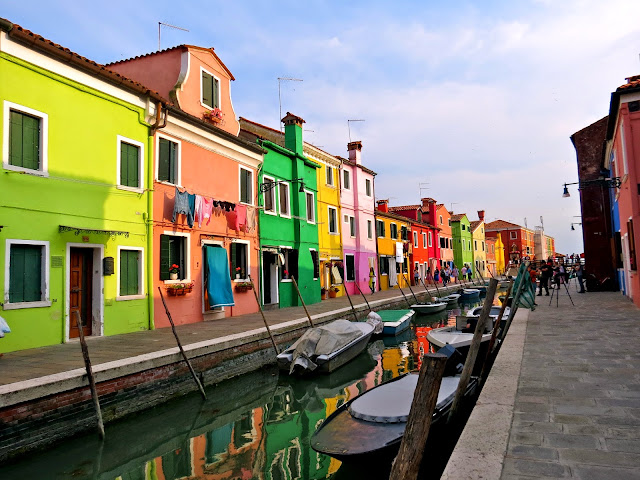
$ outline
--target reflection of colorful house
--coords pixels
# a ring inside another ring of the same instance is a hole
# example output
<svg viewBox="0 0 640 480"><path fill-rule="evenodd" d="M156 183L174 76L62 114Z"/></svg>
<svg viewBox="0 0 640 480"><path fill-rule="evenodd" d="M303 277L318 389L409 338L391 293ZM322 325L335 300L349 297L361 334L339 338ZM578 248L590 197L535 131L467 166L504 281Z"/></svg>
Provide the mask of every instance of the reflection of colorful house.
<svg viewBox="0 0 640 480"><path fill-rule="evenodd" d="M465 214L456 214L451 216L451 223L453 243L454 264L460 269L465 265L474 267L473 274L475 276L475 270L472 243L472 235L470 226L470 222Z"/></svg>
<svg viewBox="0 0 640 480"><path fill-rule="evenodd" d="M405 217L388 212L388 200L378 200L378 205L375 216L379 270L379 290L385 290L398 287L403 288L408 285L407 281L411 274L408 269L409 256L413 245L408 241L411 221Z"/></svg>
<svg viewBox="0 0 640 480"><path fill-rule="evenodd" d="M357 280L360 289L364 292L369 291L370 269L373 268L374 274L378 277L376 257L376 240L374 234L374 178L376 173L362 165L361 154L362 142L356 141L348 143L349 159L342 159L340 204L341 210L343 254L344 258L343 281L350 294L359 294L354 284Z"/></svg>
<svg viewBox="0 0 640 480"><path fill-rule="evenodd" d="M496 255L495 251L496 245L496 237L486 237L486 253L487 271L490 276L496 276L497 274Z"/></svg>
<svg viewBox="0 0 640 480"><path fill-rule="evenodd" d="M487 276L486 267L487 259L485 236L484 229L485 225L484 220L484 211L478 211L479 220L470 222L470 227L472 235L474 264L476 272L483 277Z"/></svg>
<svg viewBox="0 0 640 480"><path fill-rule="evenodd" d="M165 101L156 93L52 42L3 20L0 24L0 98L3 133L1 140L2 170L0 189L2 193L0 257L4 274L0 278L3 295L2 315L12 327L12 333L0 341L0 350L5 352L63 343L80 334L75 319L78 314L85 335L97 336L121 334L150 328L153 295L149 277L151 246L148 225L151 214L152 131L158 126Z"/></svg>
<svg viewBox="0 0 640 480"><path fill-rule="evenodd" d="M499 276L504 273L506 269L505 252L504 244L502 243L502 239L500 235L495 237L495 249L496 267L496 271ZM485 227L485 233L486 231L486 225ZM485 238L490 238L489 236Z"/></svg>
<svg viewBox="0 0 640 480"><path fill-rule="evenodd" d="M233 109L230 87L234 77L212 49L184 45L114 63L110 67L122 74L127 75L173 99L178 108L169 108L163 127L155 131L153 180L154 238L153 272L154 292L159 287L171 294L176 286L193 283L193 291L186 296L169 296L166 300L177 323L188 323L255 312L257 308L253 295L232 291L236 283L258 278L258 235L255 223L257 190L257 173L262 162L262 148L237 137L239 126ZM189 215L175 214L177 203L188 195L196 211L206 212L208 204L212 215L206 219L191 219ZM157 326L169 326L160 298L155 296L155 317ZM209 298L209 289L218 291L224 289L234 296L231 301ZM169 267L178 265L177 279L170 278ZM222 273L213 262L219 262L226 271Z"/></svg>

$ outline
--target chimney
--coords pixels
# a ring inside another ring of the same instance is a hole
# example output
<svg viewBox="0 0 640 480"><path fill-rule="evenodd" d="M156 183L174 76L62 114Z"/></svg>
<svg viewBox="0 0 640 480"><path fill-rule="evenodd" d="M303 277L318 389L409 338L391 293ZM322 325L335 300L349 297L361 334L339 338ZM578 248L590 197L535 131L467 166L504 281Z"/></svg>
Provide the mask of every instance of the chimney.
<svg viewBox="0 0 640 480"><path fill-rule="evenodd" d="M354 141L348 143L349 160L357 164L361 164L361 159L362 141Z"/></svg>
<svg viewBox="0 0 640 480"><path fill-rule="evenodd" d="M389 208L388 206L389 200L387 199L385 200L378 200L377 202L377 206L378 204L377 210L381 212L387 213L389 212Z"/></svg>
<svg viewBox="0 0 640 480"><path fill-rule="evenodd" d="M478 217L480 221L484 221L485 213L485 211L483 210L479 210L478 213Z"/></svg>
<svg viewBox="0 0 640 480"><path fill-rule="evenodd" d="M282 120L285 126L285 148L301 155L303 154L302 124L306 122L303 119L288 112L287 114Z"/></svg>
<svg viewBox="0 0 640 480"><path fill-rule="evenodd" d="M430 198L429 201L429 222L434 226L438 226L438 224L436 219L436 215L437 205L435 200Z"/></svg>

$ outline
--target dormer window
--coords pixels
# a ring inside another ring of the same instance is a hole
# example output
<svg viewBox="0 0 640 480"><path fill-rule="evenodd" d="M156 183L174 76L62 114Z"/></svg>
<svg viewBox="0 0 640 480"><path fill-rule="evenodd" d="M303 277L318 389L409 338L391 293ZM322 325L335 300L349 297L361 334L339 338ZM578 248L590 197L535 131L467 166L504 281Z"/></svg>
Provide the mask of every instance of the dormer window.
<svg viewBox="0 0 640 480"><path fill-rule="evenodd" d="M201 104L211 109L220 108L220 81L211 73L201 68Z"/></svg>

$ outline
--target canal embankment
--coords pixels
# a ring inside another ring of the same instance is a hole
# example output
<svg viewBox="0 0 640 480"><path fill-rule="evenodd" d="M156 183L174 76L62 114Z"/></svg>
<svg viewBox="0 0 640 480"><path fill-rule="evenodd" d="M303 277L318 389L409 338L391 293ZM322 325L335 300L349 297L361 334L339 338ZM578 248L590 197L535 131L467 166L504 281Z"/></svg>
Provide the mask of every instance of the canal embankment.
<svg viewBox="0 0 640 480"><path fill-rule="evenodd" d="M96 423L79 344L71 343L6 354L2 359L3 373L0 384L0 461L49 445L76 434L90 430ZM104 420L108 423L188 393L197 388L181 358L170 328L117 336L92 338L88 342ZM184 348L202 382L208 386L276 362L275 353L259 313L208 322L177 327ZM301 335L309 324L302 306L265 312L271 330L280 348L288 345ZM353 318L352 309L344 296L307 307L315 324L322 324L338 318ZM408 308L405 299L396 289L367 296L371 309ZM352 298L357 317L364 318L370 310L361 297ZM423 288L414 291L420 301L437 292L427 293Z"/></svg>

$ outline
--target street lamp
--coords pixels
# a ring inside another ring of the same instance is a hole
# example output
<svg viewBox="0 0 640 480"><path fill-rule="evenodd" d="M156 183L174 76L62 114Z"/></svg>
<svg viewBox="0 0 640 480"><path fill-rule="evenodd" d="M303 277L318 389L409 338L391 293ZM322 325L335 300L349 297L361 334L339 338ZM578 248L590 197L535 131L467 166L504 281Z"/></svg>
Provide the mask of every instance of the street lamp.
<svg viewBox="0 0 640 480"><path fill-rule="evenodd" d="M279 181L264 181L260 186L260 191L264 193L272 189L277 185L281 183L287 183L286 181L282 181L278 180ZM303 179L297 178L290 181L292 183L299 183L300 185L299 189L299 193L303 193L305 187Z"/></svg>
<svg viewBox="0 0 640 480"><path fill-rule="evenodd" d="M576 222L572 222L571 225L571 230L574 231L575 231L575 229L574 225L582 225L582 223Z"/></svg>
<svg viewBox="0 0 640 480"><path fill-rule="evenodd" d="M621 185L621 181L620 177L614 177L610 178L600 178L592 180L585 180L577 182L568 183L564 183L564 187L562 197L564 198L571 197L567 187L569 185L579 185L578 189L582 189L588 186L593 185L598 185L605 186L608 188L619 188Z"/></svg>

